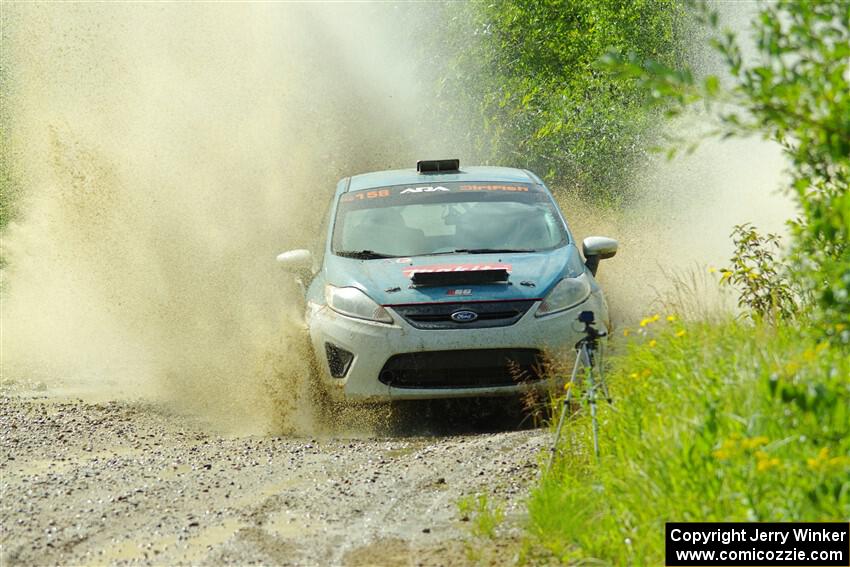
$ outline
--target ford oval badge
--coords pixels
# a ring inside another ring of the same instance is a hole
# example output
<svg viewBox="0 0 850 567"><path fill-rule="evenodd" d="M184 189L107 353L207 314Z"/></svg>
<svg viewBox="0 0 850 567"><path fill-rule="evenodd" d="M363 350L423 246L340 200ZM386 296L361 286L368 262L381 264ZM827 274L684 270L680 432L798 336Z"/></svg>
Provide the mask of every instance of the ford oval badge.
<svg viewBox="0 0 850 567"><path fill-rule="evenodd" d="M450 316L453 321L463 323L475 321L478 317L478 314L475 312L467 310L461 310L453 313Z"/></svg>

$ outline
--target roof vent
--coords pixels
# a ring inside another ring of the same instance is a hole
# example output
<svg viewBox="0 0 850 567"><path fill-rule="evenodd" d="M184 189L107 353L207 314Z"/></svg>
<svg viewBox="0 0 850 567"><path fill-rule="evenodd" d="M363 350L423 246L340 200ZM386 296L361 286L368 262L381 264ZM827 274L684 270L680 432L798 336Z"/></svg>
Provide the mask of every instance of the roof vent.
<svg viewBox="0 0 850 567"><path fill-rule="evenodd" d="M456 172L459 171L459 159L445 159L441 160L423 160L417 161L417 171L420 173Z"/></svg>

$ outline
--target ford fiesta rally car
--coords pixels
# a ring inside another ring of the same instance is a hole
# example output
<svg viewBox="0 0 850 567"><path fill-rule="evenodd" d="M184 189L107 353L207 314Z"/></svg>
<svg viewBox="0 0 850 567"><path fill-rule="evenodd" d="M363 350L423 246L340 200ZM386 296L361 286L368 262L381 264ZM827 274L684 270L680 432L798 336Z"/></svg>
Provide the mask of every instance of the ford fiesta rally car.
<svg viewBox="0 0 850 567"><path fill-rule="evenodd" d="M306 271L310 279L306 288L306 321L322 387L332 399L364 402L515 394L542 383L540 372L542 351L571 349L584 334L576 319L581 311L593 311L596 321L608 325L608 307L594 276L599 260L615 256L617 241L595 236L583 241L583 258L557 205L542 180L530 171L503 167L459 167L458 160L419 161L416 169L374 172L345 178L338 183L327 221L326 241L318 254L298 249L278 255L278 261L291 271Z"/></svg>

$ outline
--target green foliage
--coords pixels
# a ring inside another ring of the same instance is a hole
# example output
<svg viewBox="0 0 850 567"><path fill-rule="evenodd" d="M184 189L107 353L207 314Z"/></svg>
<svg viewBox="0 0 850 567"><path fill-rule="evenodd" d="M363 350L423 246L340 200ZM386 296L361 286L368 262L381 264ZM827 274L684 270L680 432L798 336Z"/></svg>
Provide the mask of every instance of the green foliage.
<svg viewBox="0 0 850 567"><path fill-rule="evenodd" d="M663 565L664 521L788 521L845 520L850 512L850 360L838 345L816 341L794 327L732 320L719 324L687 324L650 316L625 347L625 353L614 358L608 377L615 404L600 404L602 461L597 465L593 458L589 415L581 413L568 423L559 458L529 499L530 521L526 558L530 560L541 554L568 563L597 560L610 564Z"/></svg>
<svg viewBox="0 0 850 567"><path fill-rule="evenodd" d="M760 134L781 143L791 164L789 189L800 209L800 218L792 223L793 233L792 251L798 279L821 308L814 314L823 332L835 340L850 344L850 333L837 333L834 326L850 320L850 74L846 73L850 54L850 3L832 0L781 0L762 4L751 25L756 39L756 56L745 58L737 36L729 30L720 30L717 16L699 3L704 21L717 31L712 44L723 59L729 75L728 82L712 75L698 82L690 72L675 69L657 60L649 60L634 52L625 56L612 54L607 59L608 67L619 70L621 77L632 79L673 114L696 102L704 102L718 119L717 136Z"/></svg>
<svg viewBox="0 0 850 567"><path fill-rule="evenodd" d="M462 499L457 504L459 513L464 521L472 521L472 532L476 537L493 538L499 525L504 521L504 506L491 502L486 494L481 493L476 496L469 496Z"/></svg>
<svg viewBox="0 0 850 567"><path fill-rule="evenodd" d="M738 306L747 309L748 315L772 321L790 318L797 313L797 296L787 273L779 264L774 255L780 248L779 237L773 233L762 237L753 226L748 224L734 226L732 237L735 247L730 267L722 270L721 284L734 286L738 292Z"/></svg>
<svg viewBox="0 0 850 567"><path fill-rule="evenodd" d="M625 184L652 144L659 111L646 109L645 96L632 80L617 80L597 67L596 62L610 45L674 64L684 19L682 6L678 0L587 0L580 2L503 0L495 2L450 5L449 37L441 38L453 54L450 68L443 71L441 100L445 101L444 112L467 131L482 160L530 168L596 202L616 202L627 196ZM470 126L468 117L458 113L458 108L474 108L481 123Z"/></svg>

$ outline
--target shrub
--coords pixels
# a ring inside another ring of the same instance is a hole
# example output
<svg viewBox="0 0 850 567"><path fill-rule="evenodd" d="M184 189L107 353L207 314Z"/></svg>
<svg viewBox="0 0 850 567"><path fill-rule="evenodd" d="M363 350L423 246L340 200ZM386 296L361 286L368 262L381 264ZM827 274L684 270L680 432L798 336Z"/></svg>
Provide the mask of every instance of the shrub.
<svg viewBox="0 0 850 567"><path fill-rule="evenodd" d="M613 358L609 379L614 405L600 404L602 460L598 466L593 459L589 417L579 414L568 424L561 455L529 500L530 521L526 559L545 553L565 562L595 559L615 564L663 564L664 521L798 521L843 520L850 516L850 358L838 347L814 340L791 326L731 320L721 324L667 322L651 317L625 348L625 353Z"/></svg>
<svg viewBox="0 0 850 567"><path fill-rule="evenodd" d="M458 138L465 136L478 153L476 159L532 169L558 184L596 203L616 203L628 197L628 183L632 173L641 165L654 141L660 112L645 105L646 96L632 80L618 80L595 66L598 59L610 45L676 65L685 22L683 4L677 0L585 0L581 2L502 0L497 2L451 3L443 20L446 26L433 53L451 52L448 66L443 56L434 61L442 78L439 94L444 122L459 124Z"/></svg>
<svg viewBox="0 0 850 567"><path fill-rule="evenodd" d="M847 62L850 58L850 10L847 3L830 0L782 0L761 4L751 25L756 41L756 56L744 59L739 41L732 31L720 27L718 15L699 3L704 21L716 32L713 45L723 59L729 78L710 75L698 82L688 69L676 69L657 59L645 58L636 53L620 55L613 51L607 58L608 65L639 84L671 113L682 112L686 107L699 102L706 104L719 124L714 133L720 136L762 135L781 144L790 163L790 183L787 188L798 204L800 217L792 223L793 237L791 244L795 276L802 288L815 299L818 308L811 316L823 335L836 342L850 344L850 331L845 327L850 318L850 76L847 72Z"/></svg>
<svg viewBox="0 0 850 567"><path fill-rule="evenodd" d="M776 234L760 235L754 227L748 224L734 226L732 237L735 247L735 252L731 259L731 267L722 270L721 284L734 286L738 292L738 305L746 310L750 316L763 318L774 322L792 317L797 313L799 292L795 292L793 285L786 270L780 265L774 255L780 249L779 238Z"/></svg>

